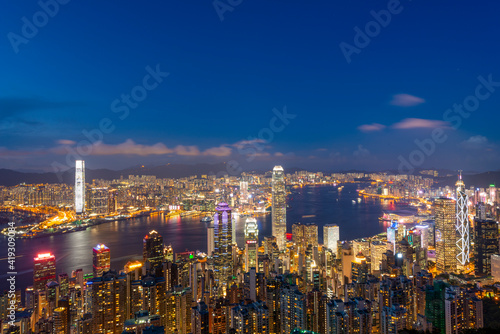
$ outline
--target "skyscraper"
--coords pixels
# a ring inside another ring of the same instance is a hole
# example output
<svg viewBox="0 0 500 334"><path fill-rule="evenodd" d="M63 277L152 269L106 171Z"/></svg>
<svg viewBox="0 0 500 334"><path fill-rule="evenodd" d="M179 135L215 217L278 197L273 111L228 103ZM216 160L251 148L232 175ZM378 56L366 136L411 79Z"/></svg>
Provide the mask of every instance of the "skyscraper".
<svg viewBox="0 0 500 334"><path fill-rule="evenodd" d="M227 278L232 275L232 245L233 241L232 236L232 220L231 209L226 202L220 202L216 208L216 212L214 216L214 248L213 255L214 259L215 279L216 283L219 287L219 292L221 295L225 293L227 286Z"/></svg>
<svg viewBox="0 0 500 334"><path fill-rule="evenodd" d="M101 188L90 188L89 205L88 210L91 214L98 215L105 215L109 213L109 191L107 187Z"/></svg>
<svg viewBox="0 0 500 334"><path fill-rule="evenodd" d="M75 179L74 198L75 202L74 205L76 214L83 214L85 211L85 162L82 160L75 160Z"/></svg>
<svg viewBox="0 0 500 334"><path fill-rule="evenodd" d="M447 198L437 198L434 203L435 207L436 243L436 264L438 272L445 272L452 273L457 270L457 235L455 226L456 222L455 207L454 200Z"/></svg>
<svg viewBox="0 0 500 334"><path fill-rule="evenodd" d="M335 252L337 252L337 243L339 239L339 226L335 224L328 224L323 226L324 245L325 247Z"/></svg>
<svg viewBox="0 0 500 334"><path fill-rule="evenodd" d="M458 234L457 246L458 250L457 257L458 263L463 266L469 262L470 258L470 245L469 230L468 207L468 196L465 192L465 186L462 180L462 176L460 171L459 179L456 183L456 195L457 199L456 204L456 227Z"/></svg>
<svg viewBox="0 0 500 334"><path fill-rule="evenodd" d="M258 265L257 260L258 256L257 252L258 246L258 227L257 222L255 218L250 217L246 219L245 226L245 271L249 271L253 267L257 268Z"/></svg>
<svg viewBox="0 0 500 334"><path fill-rule="evenodd" d="M246 181L240 181L240 202L243 203L247 203L248 201L248 182Z"/></svg>
<svg viewBox="0 0 500 334"><path fill-rule="evenodd" d="M480 219L476 219L474 225L474 251L475 271L476 275L491 275L491 256L499 253L499 246L498 242L499 238L498 225L496 221L491 219L482 220Z"/></svg>
<svg viewBox="0 0 500 334"><path fill-rule="evenodd" d="M272 179L272 235L276 237L278 247L281 251L283 249L286 243L285 235L286 231L286 195L284 169L280 166L275 166L273 170Z"/></svg>
<svg viewBox="0 0 500 334"><path fill-rule="evenodd" d="M162 236L156 231L152 230L144 237L143 242L143 261L149 261L151 265L151 268L158 266L163 262L164 256L163 251L164 247L163 240Z"/></svg>
<svg viewBox="0 0 500 334"><path fill-rule="evenodd" d="M93 249L93 271L94 277L100 277L105 272L110 271L110 249L103 244L97 244Z"/></svg>
<svg viewBox="0 0 500 334"><path fill-rule="evenodd" d="M34 279L33 290L36 292L45 289L46 284L50 281L55 280L56 276L56 263L55 256L50 253L43 253L39 254L34 259Z"/></svg>
<svg viewBox="0 0 500 334"><path fill-rule="evenodd" d="M207 227L207 255L212 257L215 246L214 241L214 227L215 226L211 225Z"/></svg>

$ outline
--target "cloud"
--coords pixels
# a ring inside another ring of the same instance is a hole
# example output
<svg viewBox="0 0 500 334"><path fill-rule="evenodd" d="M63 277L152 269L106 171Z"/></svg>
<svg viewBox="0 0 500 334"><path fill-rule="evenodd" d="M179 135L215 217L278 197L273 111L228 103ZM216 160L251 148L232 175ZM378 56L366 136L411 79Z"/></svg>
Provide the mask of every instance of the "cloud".
<svg viewBox="0 0 500 334"><path fill-rule="evenodd" d="M13 158L24 157L32 156L34 152L17 150L10 150L4 147L0 147L0 158L7 159Z"/></svg>
<svg viewBox="0 0 500 334"><path fill-rule="evenodd" d="M466 140L459 145L465 149L472 150L478 150L486 148L488 148L491 146L487 138L483 136L479 135L475 135L477 136L472 136Z"/></svg>
<svg viewBox="0 0 500 334"><path fill-rule="evenodd" d="M123 155L137 155L141 156L158 155L164 155L171 154L181 156L204 156L225 157L231 155L232 149L226 145L222 145L218 147L209 148L202 152L197 146L178 145L171 149L161 142L151 145L144 145L135 143L132 139L128 139L124 142L119 144L106 144L101 141L96 142L92 145L81 147L75 147L75 141L63 139L56 142L60 145L47 150L50 152L61 155L66 154L73 150L85 152L89 155L100 156Z"/></svg>
<svg viewBox="0 0 500 334"><path fill-rule="evenodd" d="M267 143L267 141L263 139L261 139L255 138L257 139L247 140L242 140L237 142L231 145L233 146L239 149L240 149L244 148L248 146L252 146L256 147L260 146L259 144Z"/></svg>
<svg viewBox="0 0 500 334"><path fill-rule="evenodd" d="M391 101L390 104L397 106L406 107L416 106L425 102L425 100L419 97L407 94L396 94Z"/></svg>
<svg viewBox="0 0 500 334"><path fill-rule="evenodd" d="M353 156L360 158L362 157L366 157L370 155L370 154L369 150L365 148L360 144L357 149L353 152Z"/></svg>
<svg viewBox="0 0 500 334"><path fill-rule="evenodd" d="M363 132L370 132L383 130L386 126L382 124L377 123L373 123L371 124L365 124L358 127L358 131L359 130Z"/></svg>
<svg viewBox="0 0 500 334"><path fill-rule="evenodd" d="M141 156L154 155L160 155L172 153L175 151L168 148L162 143L158 143L149 146L135 143L132 139L128 139L123 143L117 145L105 144L99 141L92 145L91 155L137 155Z"/></svg>
<svg viewBox="0 0 500 334"><path fill-rule="evenodd" d="M55 142L61 145L73 145L77 142L70 140L65 139L61 139Z"/></svg>
<svg viewBox="0 0 500 334"><path fill-rule="evenodd" d="M210 148L204 151L203 154L206 155L214 156L219 157L225 157L231 155L232 151L233 150L229 147L222 145L224 146Z"/></svg>
<svg viewBox="0 0 500 334"><path fill-rule="evenodd" d="M405 119L392 125L393 128L398 129L403 129L424 128L429 128L448 127L449 123L439 120L433 120L414 118L407 118Z"/></svg>

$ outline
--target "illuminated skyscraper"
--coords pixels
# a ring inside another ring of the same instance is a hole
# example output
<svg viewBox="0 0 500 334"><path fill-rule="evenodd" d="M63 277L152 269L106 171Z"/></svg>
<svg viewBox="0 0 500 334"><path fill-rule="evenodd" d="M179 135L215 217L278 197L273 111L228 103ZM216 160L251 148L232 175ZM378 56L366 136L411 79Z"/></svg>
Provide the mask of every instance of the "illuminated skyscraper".
<svg viewBox="0 0 500 334"><path fill-rule="evenodd" d="M75 180L74 197L75 201L74 205L76 214L83 214L85 211L85 162L82 160L75 160Z"/></svg>
<svg viewBox="0 0 500 334"><path fill-rule="evenodd" d="M46 284L50 281L55 281L56 275L56 263L55 256L50 253L43 253L39 254L34 259L34 277L33 290L36 292L45 289Z"/></svg>
<svg viewBox="0 0 500 334"><path fill-rule="evenodd" d="M109 213L109 193L108 188L104 187L105 188L91 188L90 193L89 206L89 210L91 214L100 215L105 215Z"/></svg>
<svg viewBox="0 0 500 334"><path fill-rule="evenodd" d="M455 226L456 222L455 205L454 200L447 198L438 198L435 202L435 214L436 236L435 234L436 242L436 266L438 272L454 273L457 269L457 235Z"/></svg>
<svg viewBox="0 0 500 334"><path fill-rule="evenodd" d="M219 292L222 296L226 290L227 286L227 278L232 275L232 246L233 242L232 235L232 220L231 209L226 202L220 202L216 208L216 212L214 216L214 248L213 255L214 259L215 279L216 283L219 287Z"/></svg>
<svg viewBox="0 0 500 334"><path fill-rule="evenodd" d="M248 182L246 181L240 181L240 202L243 203L247 203L248 201Z"/></svg>
<svg viewBox="0 0 500 334"><path fill-rule="evenodd" d="M94 277L100 277L105 272L110 271L110 249L103 244L97 244L93 249L93 271Z"/></svg>
<svg viewBox="0 0 500 334"><path fill-rule="evenodd" d="M476 275L491 275L491 263L492 255L499 253L499 245L498 241L499 239L498 224L495 220L489 219L484 220L476 219L474 223L474 253L475 271Z"/></svg>
<svg viewBox="0 0 500 334"><path fill-rule="evenodd" d="M143 261L149 261L151 265L151 268L158 266L163 262L164 256L163 252L164 248L163 239L161 235L156 231L152 230L144 237L143 242Z"/></svg>
<svg viewBox="0 0 500 334"><path fill-rule="evenodd" d="M276 237L278 247L281 251L285 247L286 241L285 237L286 229L286 195L284 169L280 166L275 166L273 170L272 179L272 235Z"/></svg>
<svg viewBox="0 0 500 334"><path fill-rule="evenodd" d="M207 229L207 255L212 257L215 246L214 241L214 226L208 226Z"/></svg>
<svg viewBox="0 0 500 334"><path fill-rule="evenodd" d="M258 268L258 264L257 262L258 256L257 252L258 248L258 232L259 234L257 222L255 218L247 218L245 224L245 249L246 247L245 256L245 271L249 271L253 267Z"/></svg>
<svg viewBox="0 0 500 334"><path fill-rule="evenodd" d="M123 326L126 319L127 299L127 275L110 271L99 277L95 277L87 283L91 300L92 323L93 327L92 333L119 333L123 331Z"/></svg>
<svg viewBox="0 0 500 334"><path fill-rule="evenodd" d="M468 196L465 192L465 186L462 180L462 176L460 171L459 179L456 183L456 195L457 199L456 204L456 229L458 233L457 248L458 248L457 259L459 264L463 266L469 262L470 258L470 241L469 230L468 207Z"/></svg>
<svg viewBox="0 0 500 334"><path fill-rule="evenodd" d="M324 246L329 249L336 253L337 251L337 243L339 240L339 226L335 224L326 224L328 225L324 225L323 230L324 242Z"/></svg>

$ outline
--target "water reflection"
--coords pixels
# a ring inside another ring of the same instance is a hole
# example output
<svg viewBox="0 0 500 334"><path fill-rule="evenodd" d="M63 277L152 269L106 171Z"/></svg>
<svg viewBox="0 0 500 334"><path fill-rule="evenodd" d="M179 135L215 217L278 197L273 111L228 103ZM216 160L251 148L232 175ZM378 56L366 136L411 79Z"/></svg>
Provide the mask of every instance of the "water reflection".
<svg viewBox="0 0 500 334"><path fill-rule="evenodd" d="M143 217L131 220L106 223L84 231L45 238L17 241L17 253L25 256L18 259L17 263L18 279L18 286L23 289L32 283L32 271L33 259L37 253L52 252L57 258L57 273L68 272L80 268L87 273L92 271L92 248L100 242L110 247L112 268L121 269L128 260L142 258L142 239L152 229L158 231L163 237L166 244L171 244L175 252L198 249L205 252L207 247L206 223L200 222L200 217L183 217L177 216L166 219L164 215L160 214L149 217ZM296 222L313 222L319 224L319 241L323 242L322 225L335 223L340 226L340 239L351 239L374 235L385 230L384 224L378 220L382 213L390 204L381 202L376 199L365 199L358 203L357 198L356 185L346 185L340 193L331 186L304 187L293 191L288 200L289 207L287 211L287 232L291 232L291 225ZM272 234L271 214L257 216L260 240ZM237 244L242 248L244 243L244 223L237 217L235 223ZM5 279L1 279L0 288L4 289ZM2 237L0 244L5 244L6 240ZM6 265L1 260L0 265Z"/></svg>

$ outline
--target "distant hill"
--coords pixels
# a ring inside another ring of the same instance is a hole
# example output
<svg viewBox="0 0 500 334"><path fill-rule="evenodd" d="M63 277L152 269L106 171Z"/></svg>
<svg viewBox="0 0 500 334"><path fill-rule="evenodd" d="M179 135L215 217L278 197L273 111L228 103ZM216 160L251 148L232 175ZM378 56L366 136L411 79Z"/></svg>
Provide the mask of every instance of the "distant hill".
<svg viewBox="0 0 500 334"><path fill-rule="evenodd" d="M155 166L138 166L121 170L97 169L86 169L86 181L91 183L93 179L103 179L107 180L118 179L121 177L126 178L130 175L154 175L159 178L179 178L197 175L216 175L220 176L226 173L231 175L237 175L234 171L229 173L230 169L225 162L216 164L171 164ZM32 184L45 183L59 183L74 184L74 169L70 169L60 175L48 172L44 173L28 172L23 172L6 169L0 169L0 185L7 186L11 186L22 183ZM476 174L470 173L463 176L464 181L467 188L471 186L485 188L492 184L500 187L500 170ZM439 186L454 186L457 179L456 172L452 171L442 171L444 175L453 175L444 177L436 177L435 180ZM300 168L291 167L286 169L286 174L304 170ZM261 170L255 171L261 173L270 172L272 168L268 170ZM346 172L360 172L351 170ZM333 172L325 172L327 175ZM366 170L361 172L370 173Z"/></svg>
<svg viewBox="0 0 500 334"><path fill-rule="evenodd" d="M486 188L493 184L497 187L500 187L500 171L491 171L487 172L475 174L463 175L463 180L467 189L472 186L476 188ZM457 180L457 176L454 176L447 177L440 177L434 179L440 186L454 186Z"/></svg>
<svg viewBox="0 0 500 334"><path fill-rule="evenodd" d="M122 176L127 179L129 175L154 175L160 178L178 178L196 175L210 174L221 175L229 172L226 163L221 163L217 164L197 164L193 165L185 164L172 164L150 167L137 167L120 170L118 171L106 169L86 169L86 181L90 182L94 179L103 179L107 180L118 179ZM66 171L60 175L48 172L46 173L22 172L6 169L0 169L0 185L7 186L11 186L23 183L31 184L48 183L60 183L73 184L75 171L74 168Z"/></svg>

